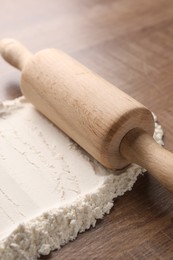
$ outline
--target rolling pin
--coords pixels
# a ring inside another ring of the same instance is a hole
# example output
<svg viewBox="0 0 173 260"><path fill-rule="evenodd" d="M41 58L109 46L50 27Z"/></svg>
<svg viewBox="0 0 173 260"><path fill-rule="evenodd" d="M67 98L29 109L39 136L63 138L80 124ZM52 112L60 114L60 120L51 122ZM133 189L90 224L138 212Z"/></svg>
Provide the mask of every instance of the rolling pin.
<svg viewBox="0 0 173 260"><path fill-rule="evenodd" d="M21 90L24 96L44 115L105 167L118 170L122 169L132 163L138 164L149 171L155 178L169 190L173 192L173 157L172 153L166 150L156 143L153 138L154 126L154 122L152 114L147 108L87 68L66 54L59 50L53 49L46 49L39 52L34 55L29 52L22 44L15 40L11 39L5 39L0 41L0 52L3 58L12 65L22 71L21 80Z"/></svg>

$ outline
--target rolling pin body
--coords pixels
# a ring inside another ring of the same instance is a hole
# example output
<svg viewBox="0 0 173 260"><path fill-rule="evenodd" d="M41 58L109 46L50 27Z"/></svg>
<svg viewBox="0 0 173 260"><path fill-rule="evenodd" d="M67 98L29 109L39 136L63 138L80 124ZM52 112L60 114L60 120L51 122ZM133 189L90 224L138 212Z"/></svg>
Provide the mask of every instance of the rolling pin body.
<svg viewBox="0 0 173 260"><path fill-rule="evenodd" d="M158 145L152 138L154 127L154 121L151 112L141 104L76 61L61 51L50 49L45 50L33 55L23 46L19 42L10 39L0 40L0 52L4 59L17 68L22 70L21 85L22 92L26 97L37 109L75 141L103 165L109 168L117 169L121 169L132 162L137 163L150 171L157 180L173 193L173 156L171 152L167 151Z"/></svg>
<svg viewBox="0 0 173 260"><path fill-rule="evenodd" d="M105 166L109 168L114 168L119 169L125 167L128 163L119 153L120 142L127 132L136 127L140 127L152 135L154 127L153 118L150 111L138 102L124 93L114 86L95 74L72 58L60 51L49 49L40 52L33 56L25 66L22 72L21 85L22 92L35 107L68 135L79 144L90 154Z"/></svg>

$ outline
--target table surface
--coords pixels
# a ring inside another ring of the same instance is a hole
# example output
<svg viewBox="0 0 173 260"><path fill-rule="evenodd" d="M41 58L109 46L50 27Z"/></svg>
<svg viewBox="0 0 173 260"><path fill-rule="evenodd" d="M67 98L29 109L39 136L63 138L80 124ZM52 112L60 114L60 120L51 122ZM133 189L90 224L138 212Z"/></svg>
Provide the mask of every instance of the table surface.
<svg viewBox="0 0 173 260"><path fill-rule="evenodd" d="M148 0L75 0L44 0L30 1L22 0L8 1L2 0L0 11L0 37L13 37L23 42L34 52L47 47L54 47L62 49L93 70L145 105L157 114L158 118L164 129L165 135L165 144L168 149L173 151L173 39L173 1L165 0L152 1ZM60 251L55 251L49 256L41 259L147 259L173 259L173 196L161 186L149 173L144 176L140 177L133 190L115 201L115 205L110 214L98 221L96 227L78 236L76 240L63 247ZM20 73L0 59L0 100L10 99L20 96L19 83Z"/></svg>

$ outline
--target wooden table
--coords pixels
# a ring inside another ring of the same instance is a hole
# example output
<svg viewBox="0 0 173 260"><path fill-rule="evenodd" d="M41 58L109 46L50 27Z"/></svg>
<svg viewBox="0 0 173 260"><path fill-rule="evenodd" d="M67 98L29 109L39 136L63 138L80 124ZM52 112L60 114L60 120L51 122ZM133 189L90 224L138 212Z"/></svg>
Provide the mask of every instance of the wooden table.
<svg viewBox="0 0 173 260"><path fill-rule="evenodd" d="M0 8L0 37L14 37L23 42L34 52L46 47L56 47L62 49L141 102L155 112L165 131L165 143L167 148L173 151L173 17L173 1L165 0L152 1L148 0L78 0L44 0L30 1L22 0L8 1L2 0ZM102 220L98 221L96 227L78 236L76 240L63 247L59 252L55 251L48 257L43 257L42 259L132 259L173 259L173 196L157 183L158 182L147 173L144 177L140 177L133 190L115 201L115 205L110 214ZM21 95L19 88L19 72L0 60L0 99L11 99Z"/></svg>

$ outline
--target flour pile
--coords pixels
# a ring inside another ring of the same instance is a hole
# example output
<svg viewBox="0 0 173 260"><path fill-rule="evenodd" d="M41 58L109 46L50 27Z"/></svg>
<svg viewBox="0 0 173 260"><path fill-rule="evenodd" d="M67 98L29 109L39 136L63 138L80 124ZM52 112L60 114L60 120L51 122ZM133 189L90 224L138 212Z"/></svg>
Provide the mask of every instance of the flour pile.
<svg viewBox="0 0 173 260"><path fill-rule="evenodd" d="M49 254L51 250L58 249L69 241L74 240L79 232L83 232L96 224L96 219L102 218L104 214L109 212L113 205L113 199L124 194L126 191L131 190L138 176L142 171L141 167L133 165L120 175L115 175L113 171L107 170L93 159L38 112L22 97L12 101L6 101L0 104L0 217L0 260L27 259L36 259L41 254L45 255ZM160 126L156 122L155 127L155 140L162 145L162 140L163 132Z"/></svg>

